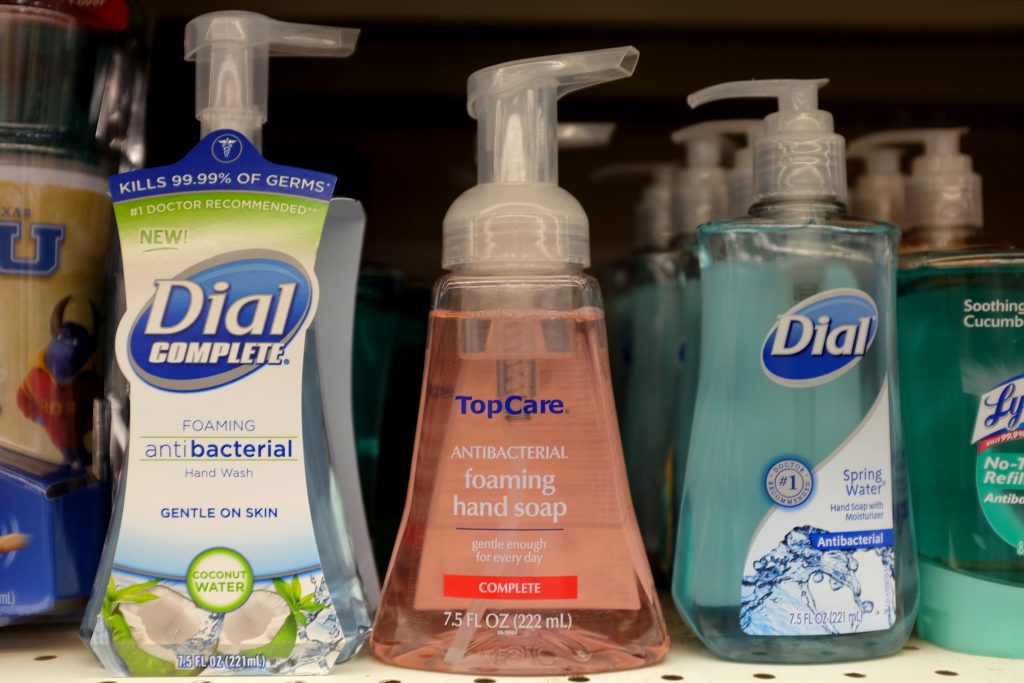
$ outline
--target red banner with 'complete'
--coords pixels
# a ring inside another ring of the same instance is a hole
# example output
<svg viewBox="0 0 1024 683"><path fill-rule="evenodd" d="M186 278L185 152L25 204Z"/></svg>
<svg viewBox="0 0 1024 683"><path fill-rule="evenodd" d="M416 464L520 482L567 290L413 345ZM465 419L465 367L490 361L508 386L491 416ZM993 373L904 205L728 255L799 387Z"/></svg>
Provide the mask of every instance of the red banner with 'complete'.
<svg viewBox="0 0 1024 683"><path fill-rule="evenodd" d="M447 597L480 599L531 600L577 599L577 576L515 577L472 576L464 575L443 575L443 595Z"/></svg>

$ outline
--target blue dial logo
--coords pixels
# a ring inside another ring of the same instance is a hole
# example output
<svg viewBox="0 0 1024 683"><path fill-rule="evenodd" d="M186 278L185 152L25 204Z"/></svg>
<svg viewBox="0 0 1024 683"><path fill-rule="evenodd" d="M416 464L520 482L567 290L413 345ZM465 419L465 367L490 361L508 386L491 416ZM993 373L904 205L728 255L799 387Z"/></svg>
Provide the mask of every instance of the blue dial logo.
<svg viewBox="0 0 1024 683"><path fill-rule="evenodd" d="M832 381L852 369L868 351L874 341L878 326L878 311L874 301L865 292L855 289L833 289L818 294L804 300L779 317L764 341L761 354L762 367L769 378L779 384L791 387L812 387Z"/></svg>

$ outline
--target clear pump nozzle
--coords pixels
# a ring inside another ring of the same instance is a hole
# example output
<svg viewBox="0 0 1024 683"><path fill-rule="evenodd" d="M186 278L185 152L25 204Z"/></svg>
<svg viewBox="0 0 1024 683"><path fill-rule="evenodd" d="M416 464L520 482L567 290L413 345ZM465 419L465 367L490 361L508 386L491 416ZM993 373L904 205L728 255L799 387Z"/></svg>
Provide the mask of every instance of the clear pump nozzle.
<svg viewBox="0 0 1024 683"><path fill-rule="evenodd" d="M640 55L632 46L609 49L550 56L499 64L473 73L468 80L468 112L478 123L477 152L478 184L461 195L450 208L444 220L443 266L447 268L472 263L555 263L589 265L588 218L577 200L557 185L557 101L562 95L586 87L631 76Z"/></svg>
<svg viewBox="0 0 1024 683"><path fill-rule="evenodd" d="M597 169L591 177L595 180L600 181L615 177L630 176L645 176L651 181L644 189L640 202L636 206L634 246L638 251L664 251L670 248L675 237L674 224L672 217L672 197L678 165L674 162L636 162L613 164Z"/></svg>
<svg viewBox="0 0 1024 683"><path fill-rule="evenodd" d="M686 151L686 166L678 173L673 200L678 233L683 236L694 234L698 226L709 221L730 217L729 197L732 174L725 166L724 153L734 145L728 136L742 136L748 142L758 137L764 126L763 121L756 119L732 119L701 122L685 127L674 132L671 137L673 143L683 146Z"/></svg>
<svg viewBox="0 0 1024 683"><path fill-rule="evenodd" d="M961 152L961 138L969 129L962 128L931 128L882 131L863 136L850 145L865 148L921 146L924 152L913 160L910 174L906 180L906 228L949 228L953 227L982 228L983 221L982 181L980 175L974 172L971 157Z"/></svg>
<svg viewBox="0 0 1024 683"><path fill-rule="evenodd" d="M360 30L283 22L255 13L243 11L224 11L205 14L191 20L186 27L184 48L186 61L196 61L196 118L201 122L201 136L219 129L232 129L244 134L257 148L261 148L261 131L267 115L269 57L274 56L345 57L354 52Z"/></svg>
<svg viewBox="0 0 1024 683"><path fill-rule="evenodd" d="M559 122L557 129L557 145L560 150L597 148L607 146L613 137L617 124L613 122Z"/></svg>
<svg viewBox="0 0 1024 683"><path fill-rule="evenodd" d="M900 163L902 154L900 150L886 146L881 146L863 138L858 138L847 145L847 158L861 160L865 167L854 184L850 196L850 208L852 214L866 218L885 221L900 226L905 225L906 193L906 176L901 172Z"/></svg>
<svg viewBox="0 0 1024 683"><path fill-rule="evenodd" d="M753 201L796 199L819 199L843 202L846 196L846 181L844 139L834 132L833 118L829 112L818 109L818 90L828 83L827 79L779 79L729 82L709 87L691 94L687 101L693 108L712 101L734 98L775 98L779 109L765 118L763 133L755 140L753 148Z"/></svg>

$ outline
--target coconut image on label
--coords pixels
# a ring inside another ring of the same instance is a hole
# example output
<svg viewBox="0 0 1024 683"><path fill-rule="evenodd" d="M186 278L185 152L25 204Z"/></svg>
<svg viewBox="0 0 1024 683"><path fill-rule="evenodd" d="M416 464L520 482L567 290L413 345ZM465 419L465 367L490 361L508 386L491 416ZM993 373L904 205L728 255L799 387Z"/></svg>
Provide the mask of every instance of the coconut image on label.
<svg viewBox="0 0 1024 683"><path fill-rule="evenodd" d="M290 605L280 594L270 591L258 590L253 592L245 604L235 610L225 614L218 648L218 652L228 655L263 656L270 660L289 657L296 644L297 624Z"/></svg>
<svg viewBox="0 0 1024 683"><path fill-rule="evenodd" d="M176 668L178 654L209 655L214 652L221 621L218 616L198 607L188 598L168 587L148 582L107 592L113 605L108 619L115 648L131 674L161 676L199 673L199 668L189 673Z"/></svg>

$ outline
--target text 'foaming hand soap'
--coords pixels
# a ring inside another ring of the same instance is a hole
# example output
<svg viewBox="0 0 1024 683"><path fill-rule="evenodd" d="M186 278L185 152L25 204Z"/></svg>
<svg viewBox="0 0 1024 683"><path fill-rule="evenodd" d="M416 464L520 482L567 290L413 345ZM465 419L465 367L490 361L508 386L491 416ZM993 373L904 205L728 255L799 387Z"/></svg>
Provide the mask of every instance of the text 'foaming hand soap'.
<svg viewBox="0 0 1024 683"><path fill-rule="evenodd" d="M203 140L175 165L116 175L110 181L123 259L126 309L115 338L116 359L132 390L126 461L100 572L82 627L83 639L112 674L142 676L265 674L323 674L356 652L366 637L370 617L334 475L311 327L319 305L328 316L341 297L354 298L357 249L333 265L353 273L348 292L332 287L322 301L315 266L335 181L334 176L270 163L259 152L260 130L266 119L267 63L270 54L346 56L354 50L357 30L281 23L248 12L222 12L199 16L186 28L186 57L198 63L197 117L202 122ZM349 225L329 224L333 232L362 237L361 209L351 202ZM335 441L334 447L352 451L353 444ZM340 410L330 421L347 419Z"/></svg>
<svg viewBox="0 0 1024 683"><path fill-rule="evenodd" d="M589 262L588 220L580 204L557 184L556 101L566 92L631 75L638 52L630 47L536 58L476 71L469 79L469 113L478 120L478 184L458 198L445 216L443 264L451 273L436 283L412 482L405 515L371 640L374 653L387 663L436 671L498 675L587 673L633 668L659 660L667 650L666 631L629 496L610 384L603 317L597 283L581 271Z"/></svg>
<svg viewBox="0 0 1024 683"><path fill-rule="evenodd" d="M713 653L730 659L790 663L860 659L899 651L913 627L917 598L917 572L898 419L894 295L898 232L892 225L857 220L845 216L846 177L843 138L834 133L831 114L817 108L817 90L825 81L778 80L726 83L690 95L691 106L727 97L770 97L778 100L779 111L766 117L764 133L754 141L754 205L748 217L704 224L699 230L703 338L698 392L683 492L673 594L687 621Z"/></svg>

